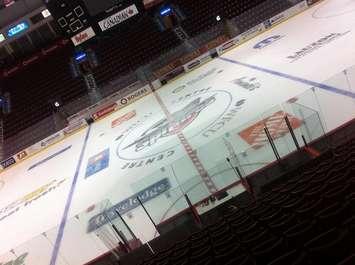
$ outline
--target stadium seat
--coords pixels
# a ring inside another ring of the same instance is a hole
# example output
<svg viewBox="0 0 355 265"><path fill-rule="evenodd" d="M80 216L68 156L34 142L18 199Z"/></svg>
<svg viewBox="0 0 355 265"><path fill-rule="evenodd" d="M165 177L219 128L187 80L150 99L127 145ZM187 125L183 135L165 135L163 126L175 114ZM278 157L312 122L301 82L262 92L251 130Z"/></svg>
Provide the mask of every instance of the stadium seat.
<svg viewBox="0 0 355 265"><path fill-rule="evenodd" d="M286 240L289 245L294 248L298 248L302 247L304 243L316 236L317 232L316 227L316 222L314 221L312 222L304 221L302 222L297 224L291 227L286 231L284 233Z"/></svg>
<svg viewBox="0 0 355 265"><path fill-rule="evenodd" d="M222 264L225 265L256 265L256 264L252 257L247 254L243 255L242 255L235 257L230 258L229 262ZM220 265L222 265L221 263Z"/></svg>
<svg viewBox="0 0 355 265"><path fill-rule="evenodd" d="M315 213L323 209L324 207L323 199L321 198L319 199L311 199L307 200L306 198L306 204L297 209L296 210L297 216L298 214L301 219L313 219Z"/></svg>
<svg viewBox="0 0 355 265"><path fill-rule="evenodd" d="M334 228L330 230L321 234L305 244L305 249L306 247L313 265L330 265L337 264L344 256L348 255L351 248L350 234L346 230Z"/></svg>
<svg viewBox="0 0 355 265"><path fill-rule="evenodd" d="M319 212L315 213L315 215L318 219L319 225L324 229L330 229L338 225L339 220L345 220L348 216L347 205L337 202L330 205L326 208L322 210Z"/></svg>
<svg viewBox="0 0 355 265"><path fill-rule="evenodd" d="M261 243L252 249L252 255L253 255L255 259L257 264L266 264L270 262L276 258L280 256L280 253L284 253L287 249L287 248L283 240L284 239L278 239L278 240L274 238L275 239L264 240L260 240Z"/></svg>
<svg viewBox="0 0 355 265"><path fill-rule="evenodd" d="M351 265L355 264L355 254L352 254L352 255L348 257L342 261L337 264L338 265Z"/></svg>
<svg viewBox="0 0 355 265"><path fill-rule="evenodd" d="M267 264L270 265L304 265L308 263L307 258L307 256L305 252L299 252L295 250L293 250L275 259L269 263Z"/></svg>

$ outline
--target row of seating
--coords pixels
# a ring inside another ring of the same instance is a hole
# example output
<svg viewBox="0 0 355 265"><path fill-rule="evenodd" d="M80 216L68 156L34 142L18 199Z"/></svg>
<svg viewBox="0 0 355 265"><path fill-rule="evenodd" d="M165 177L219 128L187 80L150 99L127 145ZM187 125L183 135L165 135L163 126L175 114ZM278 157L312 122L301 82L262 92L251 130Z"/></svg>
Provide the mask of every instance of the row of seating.
<svg viewBox="0 0 355 265"><path fill-rule="evenodd" d="M246 201L245 203L231 206L230 212L223 214L218 222L210 225L186 239L147 260L142 262L142 265L213 265L243 265L247 264L254 265L264 264L271 265L302 265L306 264L323 265L345 265L354 264L355 242L355 139L347 144L338 148L332 153L321 157L302 168L301 172L297 171L285 176L285 181L255 200Z"/></svg>
<svg viewBox="0 0 355 265"><path fill-rule="evenodd" d="M57 51L51 56L43 60L24 69L16 75L2 81L2 86L11 92L12 113L4 117L4 137L7 138L13 135L35 123L47 117L51 114L51 109L49 101L60 97L65 103L86 93L86 89L83 81L79 79L72 79L69 68L68 61L72 53L72 48L68 46Z"/></svg>
<svg viewBox="0 0 355 265"><path fill-rule="evenodd" d="M290 2L282 0L266 0L255 7L249 9L242 13L237 16L232 16L234 22L238 27L241 32L244 32L257 25L278 14L284 10L290 8L292 4Z"/></svg>
<svg viewBox="0 0 355 265"><path fill-rule="evenodd" d="M164 32L160 32L152 18L147 15L129 25L129 27L122 29L114 34L108 39L99 43L94 49L97 53L101 64L94 72L96 78L99 85L103 85L104 83L130 71L137 69L138 67L147 63L166 51L172 49L181 43L171 29Z"/></svg>
<svg viewBox="0 0 355 265"><path fill-rule="evenodd" d="M260 23L273 16L290 7L294 4L287 1L279 0L273 1L257 0L251 1L245 0L237 1L229 0L211 1L213 0L206 1L198 0L194 1L182 0L173 1L176 5L180 6L184 13L187 14L187 19L183 22L183 26L190 36L194 36L211 27L217 23L216 18L217 15L225 19L231 19L238 18L236 24L241 31L247 30L259 23Z"/></svg>

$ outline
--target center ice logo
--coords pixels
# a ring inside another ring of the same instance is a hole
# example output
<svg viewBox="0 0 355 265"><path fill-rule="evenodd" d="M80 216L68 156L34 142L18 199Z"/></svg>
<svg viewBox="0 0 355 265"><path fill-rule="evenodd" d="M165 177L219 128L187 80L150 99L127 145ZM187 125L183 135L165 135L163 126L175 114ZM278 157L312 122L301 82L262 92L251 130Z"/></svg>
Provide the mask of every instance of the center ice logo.
<svg viewBox="0 0 355 265"><path fill-rule="evenodd" d="M167 118L162 119L143 132L138 139L124 148L124 150L134 146L136 153L159 142L160 139L174 135L181 131L190 125L199 115L205 108L211 104L216 101L215 95L213 95L204 100L200 97L194 100L190 103L181 109L172 114L172 122L171 124Z"/></svg>
<svg viewBox="0 0 355 265"><path fill-rule="evenodd" d="M207 138L223 127L227 123L234 114L233 105L233 97L231 93L225 90L212 90L212 88L204 88L199 90L174 97L171 102L167 103L170 113L169 118L164 115L163 111L159 111L154 114L145 115L147 119L141 118L136 120L134 125L120 137L116 153L119 158L128 162L121 169L136 168L152 165L173 156L181 147L177 134L182 131L184 136L191 141L198 137L202 140ZM233 113L228 115L232 109Z"/></svg>

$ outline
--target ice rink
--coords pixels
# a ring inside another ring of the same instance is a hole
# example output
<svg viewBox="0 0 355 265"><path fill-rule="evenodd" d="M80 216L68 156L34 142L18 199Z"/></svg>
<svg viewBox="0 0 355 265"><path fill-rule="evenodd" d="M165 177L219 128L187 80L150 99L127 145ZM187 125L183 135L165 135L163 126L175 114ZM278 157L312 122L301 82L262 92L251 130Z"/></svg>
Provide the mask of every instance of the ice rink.
<svg viewBox="0 0 355 265"><path fill-rule="evenodd" d="M224 150L218 151L218 140L232 130L232 145L241 152L250 148L250 144L238 134L243 129L253 124L253 120L267 117L277 112L281 103L287 110L287 101L291 99L318 111L325 131L329 132L355 117L355 5L355 0L327 0L279 25L163 87L155 92L81 131L59 143L5 171L1 174L2 186L0 193L0 263L13 259L27 252L26 264L49 264L59 250L59 255L55 258L56 264L81 264L107 251L101 240L93 237L81 246L89 254L82 258L74 253L75 237L83 237L87 232L87 217L81 215L91 206L97 206L108 200L113 204L123 201L140 191L163 180L166 173L169 184L165 188L172 191L200 173L187 159L188 149L198 150L199 161L207 171L216 167L225 157ZM155 236L155 230L138 210L134 215L127 219L134 231L144 242ZM174 214L163 208L152 210L158 222ZM215 178L214 184L218 189L231 180ZM75 224L75 217L80 220L80 224ZM169 173L174 169L174 177ZM317 95L312 98L306 94Z"/></svg>

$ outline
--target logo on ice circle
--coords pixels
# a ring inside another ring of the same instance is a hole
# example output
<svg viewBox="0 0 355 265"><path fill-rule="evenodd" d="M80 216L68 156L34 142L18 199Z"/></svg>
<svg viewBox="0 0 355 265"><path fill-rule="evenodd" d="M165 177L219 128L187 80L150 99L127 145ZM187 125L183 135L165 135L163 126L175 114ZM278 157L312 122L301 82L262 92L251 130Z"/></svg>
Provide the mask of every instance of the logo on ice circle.
<svg viewBox="0 0 355 265"><path fill-rule="evenodd" d="M122 168L134 168L149 165L174 155L176 150L180 145L176 134L182 131L187 139L191 140L198 136L206 139L222 128L233 118L237 110L234 110L232 93L224 90L211 90L211 88L207 88L188 93L182 95L172 102L169 108L173 122L170 122L162 111L155 114L149 114L147 119L137 119L133 125L120 137L116 153L120 159L130 161ZM238 108L245 103L243 99L243 103Z"/></svg>
<svg viewBox="0 0 355 265"><path fill-rule="evenodd" d="M139 138L132 143L127 146L123 148L124 150L134 146L136 153L159 142L160 139L166 137L174 135L181 131L190 125L199 115L205 108L216 101L215 95L213 95L204 100L200 97L194 100L190 103L181 109L177 111L172 114L173 124L169 123L168 119L164 118L154 124L141 134Z"/></svg>

